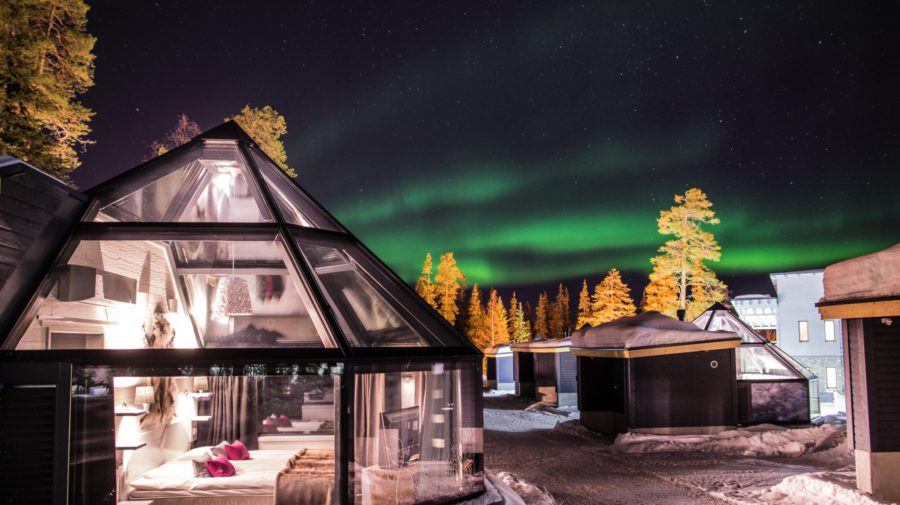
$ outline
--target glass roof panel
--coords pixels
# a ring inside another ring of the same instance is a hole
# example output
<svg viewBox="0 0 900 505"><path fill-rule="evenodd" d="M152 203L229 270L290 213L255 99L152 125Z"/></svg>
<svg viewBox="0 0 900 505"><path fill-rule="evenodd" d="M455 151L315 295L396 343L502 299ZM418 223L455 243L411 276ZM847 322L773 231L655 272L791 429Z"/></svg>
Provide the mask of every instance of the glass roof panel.
<svg viewBox="0 0 900 505"><path fill-rule="evenodd" d="M170 159L160 159L157 166L146 168L155 175L146 184L123 195L100 196L100 211L94 221L147 222L217 222L248 223L271 222L273 219L237 145L229 141L209 141L198 148L190 149Z"/></svg>
<svg viewBox="0 0 900 505"><path fill-rule="evenodd" d="M308 290L280 240L230 242L105 240L80 242L70 260L56 269L59 278L16 346L16 350L71 349L208 348L337 347Z"/></svg>
<svg viewBox="0 0 900 505"><path fill-rule="evenodd" d="M738 347L738 380L751 380L796 379L802 378L801 374L791 369L778 359L767 349L768 345L756 346L745 346Z"/></svg>
<svg viewBox="0 0 900 505"><path fill-rule="evenodd" d="M250 147L249 150L254 162L262 175L274 200L285 222L299 226L324 229L332 231L345 231L334 219L306 194L280 169L272 163L254 147Z"/></svg>
<svg viewBox="0 0 900 505"><path fill-rule="evenodd" d="M372 269L377 267L369 263L364 269L359 261L360 257L359 251L352 247L311 244L305 241L298 241L302 252L312 267L315 276L329 302L338 315L343 330L353 347L415 347L428 346L429 342L423 335L427 334L409 311L417 300L411 299L402 305L396 298L397 292L391 293L373 277Z"/></svg>

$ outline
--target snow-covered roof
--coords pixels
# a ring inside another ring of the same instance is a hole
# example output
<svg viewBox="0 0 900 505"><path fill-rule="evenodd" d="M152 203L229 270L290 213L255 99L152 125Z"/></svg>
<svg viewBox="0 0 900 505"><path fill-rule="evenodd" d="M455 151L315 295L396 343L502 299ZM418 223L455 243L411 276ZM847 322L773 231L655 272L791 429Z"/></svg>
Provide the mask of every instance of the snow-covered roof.
<svg viewBox="0 0 900 505"><path fill-rule="evenodd" d="M680 321L657 312L651 311L628 317L624 317L595 327L584 328L575 332L571 337L572 347L595 349L635 349L653 347L686 345L722 341L734 341L735 347L741 339L735 332L715 331L704 331L691 323Z"/></svg>
<svg viewBox="0 0 900 505"><path fill-rule="evenodd" d="M487 357L496 357L511 356L512 352L509 344L499 344L497 345L491 346L485 349L482 353Z"/></svg>
<svg viewBox="0 0 900 505"><path fill-rule="evenodd" d="M532 341L528 342L511 344L511 347L514 352L568 352L572 344L571 338L566 338L562 339L549 339Z"/></svg>
<svg viewBox="0 0 900 505"><path fill-rule="evenodd" d="M888 249L840 262L827 267L824 274L824 296L823 301L862 300L876 298L900 296L900 244L896 244Z"/></svg>

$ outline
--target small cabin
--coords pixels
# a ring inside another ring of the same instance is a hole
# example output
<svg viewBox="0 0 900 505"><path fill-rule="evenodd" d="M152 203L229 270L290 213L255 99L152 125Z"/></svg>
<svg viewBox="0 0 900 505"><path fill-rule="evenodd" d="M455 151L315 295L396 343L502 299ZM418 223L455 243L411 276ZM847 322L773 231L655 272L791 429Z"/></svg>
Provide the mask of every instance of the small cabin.
<svg viewBox="0 0 900 505"><path fill-rule="evenodd" d="M701 330L697 326L654 312L646 312L635 316L625 317L594 327L587 327L575 332L571 338L571 353L577 357L578 399L582 425L610 437L627 432L662 434L711 433L735 427L737 423L735 348L740 345L740 337L731 332Z"/></svg>
<svg viewBox="0 0 900 505"><path fill-rule="evenodd" d="M738 422L742 424L759 423L809 423L811 416L818 414L818 378L776 345L750 327L736 315L718 302L692 322L703 330L733 332L741 338L741 344L736 349L737 396L738 402Z"/></svg>
<svg viewBox="0 0 900 505"><path fill-rule="evenodd" d="M845 386L847 393L847 443L855 452L856 479L857 487L880 500L892 502L900 502L900 481L897 477L897 470L900 466L900 354L900 243L885 250L832 265L826 268L824 274L824 297L817 305L822 319L842 319L843 330L844 368L847 372Z"/></svg>
<svg viewBox="0 0 900 505"><path fill-rule="evenodd" d="M515 391L515 383L513 369L513 352L508 344L497 345L492 346L484 350L484 354L486 363L486 373L485 388L505 391Z"/></svg>
<svg viewBox="0 0 900 505"><path fill-rule="evenodd" d="M512 344L516 391L518 395L527 398L534 398L542 402L559 406L577 406L577 381L575 357L570 352L571 338L539 340Z"/></svg>

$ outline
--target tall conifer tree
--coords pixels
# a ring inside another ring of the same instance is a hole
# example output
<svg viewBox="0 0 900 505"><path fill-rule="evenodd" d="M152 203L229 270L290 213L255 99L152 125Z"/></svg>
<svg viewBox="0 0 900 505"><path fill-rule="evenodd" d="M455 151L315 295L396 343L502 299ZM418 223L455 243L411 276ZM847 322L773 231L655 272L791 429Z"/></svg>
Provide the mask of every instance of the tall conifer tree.
<svg viewBox="0 0 900 505"><path fill-rule="evenodd" d="M452 252L442 253L435 278L435 294L438 305L438 311L449 323L454 324L459 310L457 303L457 295L464 285L465 277L463 273L458 266Z"/></svg>
<svg viewBox="0 0 900 505"><path fill-rule="evenodd" d="M586 279L583 279L583 286L579 296L577 320L575 327L575 329L579 329L586 324L590 324L592 316L592 308L590 295Z"/></svg>
<svg viewBox="0 0 900 505"><path fill-rule="evenodd" d="M525 319L523 306L521 302L517 302L515 305L511 305L510 312L510 320L512 329L510 333L510 342L526 342L531 340L530 328Z"/></svg>
<svg viewBox="0 0 900 505"><path fill-rule="evenodd" d="M438 308L436 301L436 288L432 281L432 272L433 270L431 254L427 253L421 273L417 280L415 288L416 292L431 306L437 310Z"/></svg>
<svg viewBox="0 0 900 505"><path fill-rule="evenodd" d="M558 287L558 291L555 299L550 309L548 325L548 330L551 338L563 338L570 325L569 304L569 295L567 289L561 282Z"/></svg>
<svg viewBox="0 0 900 505"><path fill-rule="evenodd" d="M508 314L503 304L502 297L500 297L495 289L491 289L487 309L487 319L486 323L489 334L489 345L507 344L510 340L508 325Z"/></svg>
<svg viewBox="0 0 900 505"><path fill-rule="evenodd" d="M608 272L606 277L596 286L592 303L592 312L591 325L596 326L626 316L635 315L635 308L628 285L623 281L618 270L614 268Z"/></svg>
<svg viewBox="0 0 900 505"><path fill-rule="evenodd" d="M201 133L201 129L197 123L189 119L186 114L180 114L177 117L175 126L165 134L161 140L154 141L150 147L151 151L150 158L161 155L186 143Z"/></svg>
<svg viewBox="0 0 900 505"><path fill-rule="evenodd" d="M76 99L94 85L94 57L92 53L96 39L87 33L87 5L82 0L23 0L0 3L0 114L0 153L15 156L72 185L71 173L79 167L78 150L91 143L86 137L90 133L89 122L94 113Z"/></svg>
<svg viewBox="0 0 900 505"><path fill-rule="evenodd" d="M653 266L650 282L665 288L664 282L674 281L677 299L659 303L669 311L675 309L685 309L689 320L703 312L711 303L723 301L727 295L727 288L705 262L718 262L721 256L720 248L711 232L705 230L705 226L718 224L719 220L712 209L712 204L700 189L690 188L682 195L675 195L675 205L668 210L661 211L658 221L659 234L674 236L658 250L662 254L651 259ZM660 294L668 295L670 290L660 289Z"/></svg>
<svg viewBox="0 0 900 505"><path fill-rule="evenodd" d="M481 350L487 349L488 345L487 343L488 339L486 327L486 315L482 304L481 293L477 284L475 284L472 289L470 299L469 297L468 311L467 336L472 343Z"/></svg>
<svg viewBox="0 0 900 505"><path fill-rule="evenodd" d="M545 339L550 338L549 331L549 317L551 310L548 294L545 292L540 293L535 314L535 321L533 333L535 337L539 337Z"/></svg>

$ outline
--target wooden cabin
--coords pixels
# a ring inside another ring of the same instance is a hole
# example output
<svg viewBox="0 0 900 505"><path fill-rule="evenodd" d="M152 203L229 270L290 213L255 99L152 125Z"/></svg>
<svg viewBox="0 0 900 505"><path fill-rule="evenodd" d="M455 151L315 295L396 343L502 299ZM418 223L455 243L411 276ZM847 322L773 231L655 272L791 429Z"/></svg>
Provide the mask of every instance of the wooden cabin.
<svg viewBox="0 0 900 505"><path fill-rule="evenodd" d="M484 350L484 354L486 363L486 369L485 388L505 391L515 391L515 384L513 368L513 352L508 344L492 346Z"/></svg>
<svg viewBox="0 0 900 505"><path fill-rule="evenodd" d="M551 339L512 344L516 394L526 398L534 398L545 403L560 406L577 406L577 381L575 357L570 352L571 339Z"/></svg>
<svg viewBox="0 0 900 505"><path fill-rule="evenodd" d="M855 452L857 487L883 501L900 502L900 481L897 477L900 466L900 243L885 250L832 265L826 268L824 274L824 297L817 305L822 319L842 319L845 379L845 390L847 394L847 443Z"/></svg>
<svg viewBox="0 0 900 505"><path fill-rule="evenodd" d="M578 400L582 425L610 437L627 432L666 434L711 433L735 427L737 420L735 348L740 345L740 337L731 332L701 330L697 326L654 312L646 312L636 316L626 317L594 327L585 327L572 335L571 351L577 358Z"/></svg>

